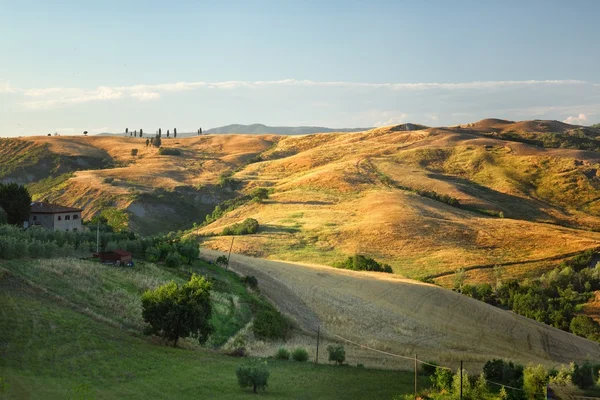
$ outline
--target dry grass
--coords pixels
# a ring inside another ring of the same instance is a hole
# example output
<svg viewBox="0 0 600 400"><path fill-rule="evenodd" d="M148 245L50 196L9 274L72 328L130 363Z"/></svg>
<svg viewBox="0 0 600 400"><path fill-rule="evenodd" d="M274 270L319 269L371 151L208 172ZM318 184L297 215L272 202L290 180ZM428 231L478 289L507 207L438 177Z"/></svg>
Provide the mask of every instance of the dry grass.
<svg viewBox="0 0 600 400"><path fill-rule="evenodd" d="M378 349L410 357L417 353L421 359L432 360L452 366L462 358L475 368L490 358L506 358L526 363L541 363L550 366L574 360L583 360L600 356L598 344L439 287L384 274L348 271L313 265L261 260L234 254L232 258L231 268L239 273L256 275L261 290L286 314L290 316L306 333L294 339L293 344L303 344L309 349L314 347L314 331L319 324L325 341L337 341L335 334ZM401 366L404 362L346 344L350 363L361 362L373 366ZM254 350L261 354L274 353L279 343L271 345L256 345ZM203 249L203 256L213 259L221 253Z"/></svg>

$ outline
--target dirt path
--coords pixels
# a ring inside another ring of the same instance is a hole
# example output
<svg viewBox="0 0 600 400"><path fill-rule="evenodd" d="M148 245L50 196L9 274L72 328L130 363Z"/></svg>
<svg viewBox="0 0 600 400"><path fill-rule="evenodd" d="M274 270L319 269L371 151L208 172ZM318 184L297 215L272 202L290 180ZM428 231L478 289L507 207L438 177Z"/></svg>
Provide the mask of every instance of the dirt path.
<svg viewBox="0 0 600 400"><path fill-rule="evenodd" d="M334 340L334 334L378 349L409 356L416 354L421 358L453 365L462 359L478 365L492 358L507 358L525 363L534 362L549 365L600 357L600 345L584 339L439 287L386 274L349 271L322 266L258 259L232 253L230 268L236 272L257 277L261 291L284 312L296 320L301 328L311 333L320 323L322 334ZM200 256L212 260L224 253L203 248Z"/></svg>

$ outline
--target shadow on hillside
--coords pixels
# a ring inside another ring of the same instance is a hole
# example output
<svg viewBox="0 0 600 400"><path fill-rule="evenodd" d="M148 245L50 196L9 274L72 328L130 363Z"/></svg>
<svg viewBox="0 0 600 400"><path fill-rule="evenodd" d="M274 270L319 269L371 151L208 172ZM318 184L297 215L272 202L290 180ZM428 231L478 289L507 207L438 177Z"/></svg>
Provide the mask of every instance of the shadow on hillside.
<svg viewBox="0 0 600 400"><path fill-rule="evenodd" d="M464 193L483 201L475 206L485 207L487 206L484 202L488 203L502 210L508 218L520 219L538 221L557 221L557 218L540 209L543 208L553 208L561 212L565 212L561 207L549 204L539 200L524 198L500 192L464 178L436 173L429 173L428 177L454 185L457 189Z"/></svg>
<svg viewBox="0 0 600 400"><path fill-rule="evenodd" d="M298 226L288 226L269 224L260 224L260 230L259 228L260 233L295 233L300 232L300 227Z"/></svg>

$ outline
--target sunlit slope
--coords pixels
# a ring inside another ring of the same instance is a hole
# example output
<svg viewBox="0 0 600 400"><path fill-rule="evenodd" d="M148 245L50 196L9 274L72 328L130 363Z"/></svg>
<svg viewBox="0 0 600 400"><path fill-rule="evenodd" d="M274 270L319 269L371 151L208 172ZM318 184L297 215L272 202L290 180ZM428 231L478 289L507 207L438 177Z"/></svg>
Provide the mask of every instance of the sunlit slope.
<svg viewBox="0 0 600 400"><path fill-rule="evenodd" d="M276 136L247 136L221 135L182 139L162 139L163 147L176 148L182 153L177 156L160 155L157 148L146 147L144 138L114 137L32 137L10 141L13 147L24 149L13 157L22 160L26 151L32 152L35 148L42 156L25 171L18 175L19 167L9 176L5 176L2 180L23 183L39 182L43 178L55 179L41 184L42 190L33 192L34 198L84 208L84 219L108 209L117 211L129 219L129 228L144 233L154 233L190 227L192 221L201 220L222 200L235 195L230 189L218 187L220 174L244 165L249 158L272 146ZM46 160L69 160L69 166L62 168L45 166ZM89 168L90 160L95 161L93 168ZM137 150L137 155L132 155L132 150Z"/></svg>
<svg viewBox="0 0 600 400"><path fill-rule="evenodd" d="M262 155L264 161L250 165L233 176L250 187L260 186L274 189L271 198L261 203L250 203L231 212L203 229L200 233L220 233L224 227L249 217L256 218L263 227L257 235L236 238L234 248L246 254L300 261L315 260L328 263L354 253L367 254L391 264L396 272L413 277L425 277L461 267L546 259L600 245L600 235L588 228L599 228L598 201L600 197L600 180L596 175L600 153L564 149L541 149L525 144L501 140L455 129L434 129L406 132L387 127L361 133L316 135L286 138ZM230 243L229 238L212 237L203 240L204 246L226 250ZM459 208L423 195L423 191L449 196L458 200Z"/></svg>
<svg viewBox="0 0 600 400"><path fill-rule="evenodd" d="M340 340L335 335L381 350L411 357L417 354L422 358L453 366L461 359L479 365L492 358L504 358L526 363L541 363L551 366L575 360L580 361L600 357L600 348L598 344L437 286L399 278L385 274L348 271L319 266L257 259L233 254L230 266L241 274L257 276L260 289L303 328L310 332L320 325L323 336L332 340ZM212 259L223 253L204 249L203 256ZM365 352L362 357L385 358L381 354ZM346 344L348 351L358 351L354 346Z"/></svg>

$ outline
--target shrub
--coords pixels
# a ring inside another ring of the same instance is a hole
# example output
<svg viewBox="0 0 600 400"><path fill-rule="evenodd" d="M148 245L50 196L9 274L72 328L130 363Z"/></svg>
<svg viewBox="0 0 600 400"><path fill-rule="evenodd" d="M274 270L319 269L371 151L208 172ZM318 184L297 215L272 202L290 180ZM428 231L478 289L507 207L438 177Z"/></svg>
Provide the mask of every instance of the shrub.
<svg viewBox="0 0 600 400"><path fill-rule="evenodd" d="M107 177L103 179L103 183L112 184L115 179L114 177Z"/></svg>
<svg viewBox="0 0 600 400"><path fill-rule="evenodd" d="M437 363L433 362L434 361L430 361L425 364L424 362L422 365L422 369L425 374L429 376L433 375L436 371L438 366Z"/></svg>
<svg viewBox="0 0 600 400"><path fill-rule="evenodd" d="M592 366L589 362L586 362L581 366L575 363L572 363L572 382L580 388L582 389L586 389L590 387L594 384L594 378Z"/></svg>
<svg viewBox="0 0 600 400"><path fill-rule="evenodd" d="M245 277L241 278L242 283L253 289L256 289L258 285L258 281L256 277L252 276L243 276Z"/></svg>
<svg viewBox="0 0 600 400"><path fill-rule="evenodd" d="M548 374L546 370L541 364L537 366L530 366L525 368L523 374L523 388L529 399L535 400L539 399L541 400L546 398L545 394L546 385L548 381Z"/></svg>
<svg viewBox="0 0 600 400"><path fill-rule="evenodd" d="M158 153L161 155L181 156L181 151L178 149L173 148L169 148L161 147Z"/></svg>
<svg viewBox="0 0 600 400"><path fill-rule="evenodd" d="M443 368L436 368L434 374L430 378L433 387L437 390L441 392L449 392L452 387L453 378L453 374L450 370Z"/></svg>
<svg viewBox="0 0 600 400"><path fill-rule="evenodd" d="M167 267L169 267L173 268L178 267L181 263L181 257L179 253L177 252L170 252L165 259L165 263Z"/></svg>
<svg viewBox="0 0 600 400"><path fill-rule="evenodd" d="M308 353L305 349L301 347L298 347L292 351L292 359L299 362L304 362L308 360Z"/></svg>
<svg viewBox="0 0 600 400"><path fill-rule="evenodd" d="M228 260L226 256L225 255L221 255L216 259L215 264L222 267L226 266L228 264Z"/></svg>
<svg viewBox="0 0 600 400"><path fill-rule="evenodd" d="M275 309L265 309L258 311L254 319L253 326L253 332L256 337L260 339L267 339L272 340L281 338L285 338L288 328L287 320Z"/></svg>
<svg viewBox="0 0 600 400"><path fill-rule="evenodd" d="M251 363L239 366L236 370L236 375L238 379L238 383L241 388L252 387L253 389L253 393L257 393L257 389L265 390L267 387L268 380L270 373L266 362L253 361Z"/></svg>
<svg viewBox="0 0 600 400"><path fill-rule="evenodd" d="M289 360L290 356L290 353L286 348L280 347L277 351L275 355L275 358L281 360Z"/></svg>
<svg viewBox="0 0 600 400"><path fill-rule="evenodd" d="M385 264L381 264L373 259L359 254L349 257L343 262L334 263L334 267L347 269L354 270L369 271L384 272L391 273L392 269L389 265Z"/></svg>
<svg viewBox="0 0 600 400"><path fill-rule="evenodd" d="M269 190L266 188L256 188L250 194L253 199L253 200L257 201L261 202L259 201L265 200L269 198Z"/></svg>
<svg viewBox="0 0 600 400"><path fill-rule="evenodd" d="M252 218L248 218L241 223L236 223L228 227L224 228L222 235L238 235L253 234L257 232L259 227L258 221Z"/></svg>
<svg viewBox="0 0 600 400"><path fill-rule="evenodd" d="M196 337L200 343L206 342L208 336L213 330L210 320L212 313L212 308L210 297L211 283L194 273L187 283L181 286L172 281L153 290L146 291L142 296L142 315L144 320L148 325L144 333L158 335L172 341L175 348L180 337L184 338L189 336Z"/></svg>
<svg viewBox="0 0 600 400"><path fill-rule="evenodd" d="M155 246L151 246L146 249L145 255L146 259L150 262L158 262L160 258L160 250L156 247Z"/></svg>
<svg viewBox="0 0 600 400"><path fill-rule="evenodd" d="M132 149L131 152L131 156L135 156L133 157L137 156L138 152L138 149Z"/></svg>
<svg viewBox="0 0 600 400"><path fill-rule="evenodd" d="M329 358L328 358L330 362L334 362L339 365L343 364L345 361L345 351L344 346L340 344L341 345L331 345L327 346L327 350L329 354Z"/></svg>

